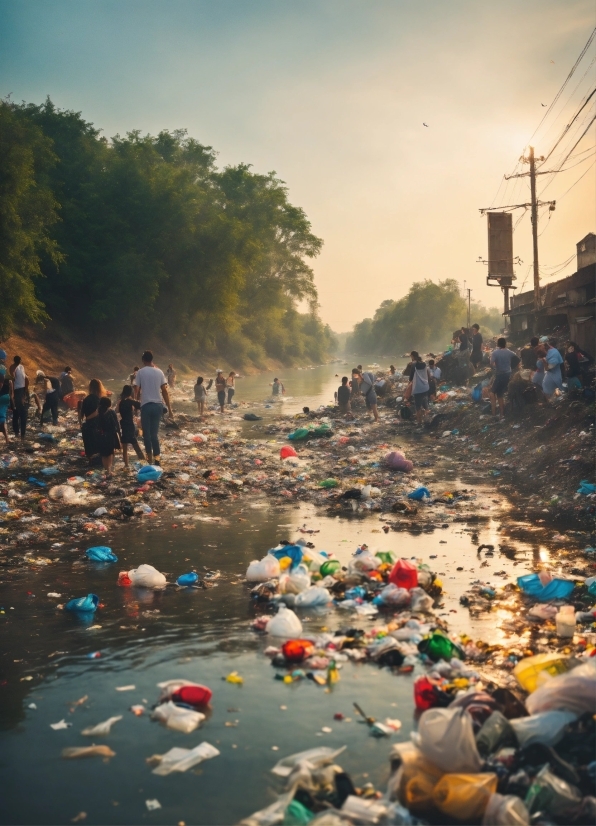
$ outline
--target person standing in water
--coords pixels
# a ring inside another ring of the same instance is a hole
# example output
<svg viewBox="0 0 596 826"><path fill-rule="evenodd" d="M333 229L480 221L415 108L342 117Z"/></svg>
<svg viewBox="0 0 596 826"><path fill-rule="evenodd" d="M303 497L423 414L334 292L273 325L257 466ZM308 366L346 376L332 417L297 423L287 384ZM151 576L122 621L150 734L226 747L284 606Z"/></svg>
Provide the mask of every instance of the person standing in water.
<svg viewBox="0 0 596 826"><path fill-rule="evenodd" d="M363 373L359 371L358 373L360 394L364 397L367 409L373 413L374 421L378 423L379 419L377 404L377 397L374 386L375 382L375 377L373 373L368 371Z"/></svg>
<svg viewBox="0 0 596 826"><path fill-rule="evenodd" d="M139 401L133 398L133 388L130 384L123 387L120 401L117 408L120 418L121 439L123 455L123 459L125 468L129 468L128 455L128 446L131 445L135 451L139 460L143 460L144 457L138 442L134 417L136 411L140 411L141 406Z"/></svg>
<svg viewBox="0 0 596 826"><path fill-rule="evenodd" d="M166 373L167 378L168 386L172 388L175 386L176 378L176 372L171 363L168 366Z"/></svg>
<svg viewBox="0 0 596 826"><path fill-rule="evenodd" d="M12 424L14 433L16 438L20 437L21 443L25 440L29 403L29 380L22 365L20 356L14 356L13 365L9 368L13 381L13 389L14 399Z"/></svg>
<svg viewBox="0 0 596 826"><path fill-rule="evenodd" d="M285 388L282 382L276 377L272 384L272 397L278 397L281 395L285 394Z"/></svg>
<svg viewBox="0 0 596 826"><path fill-rule="evenodd" d="M198 414L200 417L204 417L206 399L207 397L207 390L205 386L203 377L199 376L194 387L194 398L198 407Z"/></svg>
<svg viewBox="0 0 596 826"><path fill-rule="evenodd" d="M227 404L231 406L235 391L235 381L236 375L234 371L231 371L228 376L226 380L227 396Z"/></svg>
<svg viewBox="0 0 596 826"><path fill-rule="evenodd" d="M216 373L215 386L217 394L218 402L220 409L220 413L224 413L225 402L226 398L226 385L227 387L226 379L221 369L217 369Z"/></svg>
<svg viewBox="0 0 596 826"><path fill-rule="evenodd" d="M156 367L153 362L153 353L147 349L142 356L143 367L138 371L134 382L136 399L141 402L141 423L148 464L160 464L160 445L158 436L160 422L162 417L164 402L170 417L173 417L166 378L162 370Z"/></svg>

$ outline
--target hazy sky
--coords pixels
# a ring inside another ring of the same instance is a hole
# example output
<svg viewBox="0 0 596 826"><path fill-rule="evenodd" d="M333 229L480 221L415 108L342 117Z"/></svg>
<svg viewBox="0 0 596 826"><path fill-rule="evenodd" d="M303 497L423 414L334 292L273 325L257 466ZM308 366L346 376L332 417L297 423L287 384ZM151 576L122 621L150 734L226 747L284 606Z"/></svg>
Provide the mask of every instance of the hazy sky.
<svg viewBox="0 0 596 826"><path fill-rule="evenodd" d="M501 293L485 286L486 269L475 260L486 255L486 221L477 210L492 204L504 172L511 172L525 146L585 44L596 21L593 0L268 0L0 0L0 94L39 103L49 94L57 106L78 110L109 136L135 129L150 133L181 127L219 152L219 164L249 162L260 172L274 170L289 185L291 202L303 207L326 245L314 265L323 319L340 332L373 313L383 299L403 296L414 280L453 277L473 288L473 298L500 307ZM540 262L546 276L575 252L575 242L596 227L593 154L587 153L568 163L586 162L556 176L543 197L560 198L585 171L585 176L561 201L540 241ZM595 54L593 48L570 82L557 108L535 138L536 154L546 154L596 76L593 65L576 93L572 94ZM520 286L531 263L530 221L526 215L514 234L514 253L525 261L517 270ZM528 201L527 178L499 193L508 204ZM595 145L593 128L575 153ZM572 261L556 278L574 271ZM546 211L539 228L547 227Z"/></svg>

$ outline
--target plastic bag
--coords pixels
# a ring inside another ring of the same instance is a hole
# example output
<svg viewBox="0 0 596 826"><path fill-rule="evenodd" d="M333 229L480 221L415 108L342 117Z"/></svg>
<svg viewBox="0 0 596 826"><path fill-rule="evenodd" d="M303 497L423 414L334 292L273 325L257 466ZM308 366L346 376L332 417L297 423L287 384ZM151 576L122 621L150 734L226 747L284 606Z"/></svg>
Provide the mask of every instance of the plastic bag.
<svg viewBox="0 0 596 826"><path fill-rule="evenodd" d="M207 742L203 742L193 749L186 749L178 747L172 748L162 756L159 765L154 769L152 773L160 776L166 776L173 772L184 772L202 762L220 755L220 751Z"/></svg>
<svg viewBox="0 0 596 826"><path fill-rule="evenodd" d="M288 777L297 765L303 765L308 769L313 770L332 763L338 755L345 751L346 746L336 749L328 747L320 747L314 748L282 758L270 771L278 777Z"/></svg>
<svg viewBox="0 0 596 826"><path fill-rule="evenodd" d="M284 604L280 604L278 613L268 621L264 631L275 636L286 637L298 637L302 632L302 624L297 616L291 609L287 608Z"/></svg>
<svg viewBox="0 0 596 826"><path fill-rule="evenodd" d="M69 503L74 501L77 499L78 495L72 486L67 484L65 485L58 485L51 488L48 493L49 497L54 500L61 500Z"/></svg>
<svg viewBox="0 0 596 826"><path fill-rule="evenodd" d="M535 743L542 743L548 746L554 746L563 736L566 726L577 719L578 714L568 711L548 711L530 716L509 720L510 724L515 732L519 744L522 748Z"/></svg>
<svg viewBox="0 0 596 826"><path fill-rule="evenodd" d="M399 587L404 588L409 590L418 586L418 573L417 566L409 561L404 559L398 559L391 572L389 578L389 582L394 584Z"/></svg>
<svg viewBox="0 0 596 826"><path fill-rule="evenodd" d="M128 573L132 586L154 589L160 589L166 587L166 577L151 565L145 564L141 564L138 568L130 570Z"/></svg>
<svg viewBox="0 0 596 826"><path fill-rule="evenodd" d="M494 711L486 720L476 735L476 744L479 754L485 758L505 747L517 747L518 743L516 735L509 720L502 714L498 711Z"/></svg>
<svg viewBox="0 0 596 826"><path fill-rule="evenodd" d="M327 605L331 601L331 596L327 589L317 586L309 586L297 595L295 601L295 606L299 608Z"/></svg>
<svg viewBox="0 0 596 826"><path fill-rule="evenodd" d="M448 661L455 657L459 659L464 659L465 655L461 648L444 634L439 631L435 631L431 636L421 641L418 646L419 651L427 655L433 662L437 662L442 659Z"/></svg>
<svg viewBox="0 0 596 826"><path fill-rule="evenodd" d="M409 591L403 588L397 586L393 583L391 583L384 588L382 590L372 602L376 605L385 605L397 607L404 607L410 605L411 596Z"/></svg>
<svg viewBox="0 0 596 826"><path fill-rule="evenodd" d="M444 771L467 772L478 772L482 764L476 745L473 730L472 719L466 710L461 708L451 709L432 708L422 713L419 722L417 744L425 757L431 762Z"/></svg>
<svg viewBox="0 0 596 826"><path fill-rule="evenodd" d="M291 457L297 457L298 455L293 447L289 446L283 446L280 450L280 459L285 459Z"/></svg>
<svg viewBox="0 0 596 826"><path fill-rule="evenodd" d="M311 582L310 574L304 565L300 564L288 575L288 577L285 588L286 592L291 593L299 594L310 586Z"/></svg>
<svg viewBox="0 0 596 826"><path fill-rule="evenodd" d="M199 689L203 692L202 697L205 705L211 698L212 693L210 689L200 684L184 679L174 679L158 683L157 686L162 690L158 701L160 704L171 699L174 694L184 687ZM192 705L193 703L188 703Z"/></svg>
<svg viewBox="0 0 596 826"><path fill-rule="evenodd" d="M482 821L482 826L527 826L530 821L530 817L527 808L521 799L514 795L503 795L495 793L490 796Z"/></svg>
<svg viewBox="0 0 596 826"><path fill-rule="evenodd" d="M587 662L562 675L546 679L542 686L529 696L526 700L526 706L531 715L555 709L562 709L579 714L586 712L596 713L596 661L591 657Z"/></svg>
<svg viewBox="0 0 596 826"><path fill-rule="evenodd" d="M267 554L274 557L279 561L280 561L287 557L291 560L291 568L293 569L301 563L303 556L303 548L299 545L287 545L280 548L271 549Z"/></svg>
<svg viewBox="0 0 596 826"><path fill-rule="evenodd" d="M86 550L86 555L89 560L100 562L117 562L118 558L108 546L95 546Z"/></svg>
<svg viewBox="0 0 596 826"><path fill-rule="evenodd" d="M118 716L110 717L109 719L99 724L83 729L81 733L85 736L104 736L109 734L112 726L124 717L120 715Z"/></svg>
<svg viewBox="0 0 596 826"><path fill-rule="evenodd" d="M292 433L288 434L288 439L295 441L300 441L308 438L310 434L310 430L305 428L299 428Z"/></svg>
<svg viewBox="0 0 596 826"><path fill-rule="evenodd" d="M309 657L314 653L315 647L314 643L312 641L304 639L292 639L283 644L282 649L282 653L287 661L293 663L301 662Z"/></svg>
<svg viewBox="0 0 596 826"><path fill-rule="evenodd" d="M372 554L370 551L366 550L359 553L355 554L349 564L350 571L355 572L365 572L375 570L380 567L382 563L380 559Z"/></svg>
<svg viewBox="0 0 596 826"><path fill-rule="evenodd" d="M544 586L541 580L539 574L531 574L518 577L517 582L518 586L527 594L542 602L547 602L560 599L567 599L575 587L574 582L561 579L553 579Z"/></svg>
<svg viewBox="0 0 596 826"><path fill-rule="evenodd" d="M439 780L433 791L433 801L441 812L460 821L477 821L482 817L487 807L491 795L497 791L497 774L487 773L480 774L448 773Z"/></svg>
<svg viewBox="0 0 596 826"><path fill-rule="evenodd" d="M399 451L391 451L385 458L385 463L390 469L408 473L412 471L413 467L413 462L409 460Z"/></svg>
<svg viewBox="0 0 596 826"><path fill-rule="evenodd" d="M568 661L566 657L557 653L551 653L549 654L540 654L525 658L516 664L513 670L513 674L522 688L526 691L530 693L534 692L540 684L548 680L548 675L555 676L562 674L568 671Z"/></svg>
<svg viewBox="0 0 596 826"><path fill-rule="evenodd" d="M531 814L538 812L548 812L549 817L563 823L568 822L567 818L572 819L580 807L582 800L582 794L578 789L557 776L550 771L548 763L537 774L529 789L524 802Z"/></svg>
<svg viewBox="0 0 596 826"><path fill-rule="evenodd" d="M179 703L196 708L203 708L208 705L212 697L212 691L207 687L199 684L182 686L172 692L171 696L172 702Z"/></svg>
<svg viewBox="0 0 596 826"><path fill-rule="evenodd" d="M168 728L185 733L190 733L196 729L205 718L205 715L200 712L180 707L169 701L158 706L152 713L151 718L165 724Z"/></svg>
<svg viewBox="0 0 596 826"><path fill-rule="evenodd" d="M431 495L429 491L426 487L421 486L416 489L408 494L407 495L408 499L411 499L417 501L421 501L426 497L431 499Z"/></svg>
<svg viewBox="0 0 596 826"><path fill-rule="evenodd" d="M411 603L410 607L412 612L428 613L432 610L433 602L433 598L426 593L422 588L417 587L410 590L411 599Z"/></svg>
<svg viewBox="0 0 596 826"><path fill-rule="evenodd" d="M176 584L181 587L188 587L194 585L199 579L199 575L195 572L190 572L179 576L176 581Z"/></svg>
<svg viewBox="0 0 596 826"><path fill-rule="evenodd" d="M137 480L141 485L149 481L155 481L159 480L163 472L159 466L151 465L145 465L137 472Z"/></svg>
<svg viewBox="0 0 596 826"><path fill-rule="evenodd" d="M252 582L264 582L280 576L280 567L279 562L274 555L269 554L261 560L253 560L249 565L246 574L247 581Z"/></svg>
<svg viewBox="0 0 596 826"><path fill-rule="evenodd" d="M99 601L99 597L94 594L89 594L85 597L77 598L72 599L66 603L63 610L74 612L91 613L96 611Z"/></svg>
<svg viewBox="0 0 596 826"><path fill-rule="evenodd" d="M320 566L319 571L322 577L331 576L341 569L341 563L336 559L331 559L326 561Z"/></svg>

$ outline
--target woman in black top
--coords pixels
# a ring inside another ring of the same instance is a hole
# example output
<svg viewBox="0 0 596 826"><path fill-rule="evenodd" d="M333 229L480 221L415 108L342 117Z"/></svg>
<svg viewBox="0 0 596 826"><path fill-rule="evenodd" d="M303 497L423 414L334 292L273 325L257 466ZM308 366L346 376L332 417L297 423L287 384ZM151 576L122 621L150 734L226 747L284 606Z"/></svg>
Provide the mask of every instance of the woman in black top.
<svg viewBox="0 0 596 826"><path fill-rule="evenodd" d="M111 402L108 397L104 397L99 400L98 413L98 435L99 447L103 466L106 471L106 479L111 476L115 450L121 448L120 433L120 427L115 412L111 409Z"/></svg>
<svg viewBox="0 0 596 826"><path fill-rule="evenodd" d="M98 430L98 411L100 399L107 396L107 392L99 379L92 379L89 383L89 395L84 398L78 405L78 413L85 453L91 463L92 458L100 453Z"/></svg>
<svg viewBox="0 0 596 826"><path fill-rule="evenodd" d="M128 457L128 444L132 445L139 460L143 460L144 457L136 437L136 427L134 421L134 412L140 410L140 402L133 398L133 389L131 385L124 385L120 401L118 405L118 411L120 415L121 436L123 455L123 459L125 468L129 468Z"/></svg>

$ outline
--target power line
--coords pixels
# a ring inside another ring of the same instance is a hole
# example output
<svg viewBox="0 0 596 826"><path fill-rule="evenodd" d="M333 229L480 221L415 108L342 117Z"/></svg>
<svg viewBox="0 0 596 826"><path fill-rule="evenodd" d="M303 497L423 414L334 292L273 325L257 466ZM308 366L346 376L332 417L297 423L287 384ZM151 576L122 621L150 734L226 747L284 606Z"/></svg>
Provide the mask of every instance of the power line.
<svg viewBox="0 0 596 826"><path fill-rule="evenodd" d="M571 185L567 191L561 196L557 199L560 201L571 191L594 166L596 163L596 161L594 161L575 182L575 183Z"/></svg>
<svg viewBox="0 0 596 826"><path fill-rule="evenodd" d="M563 131L545 158L541 165L543 165L551 156L556 148L563 139L575 121L594 95L596 95L596 87L595 87L576 112L573 117L565 127Z"/></svg>

